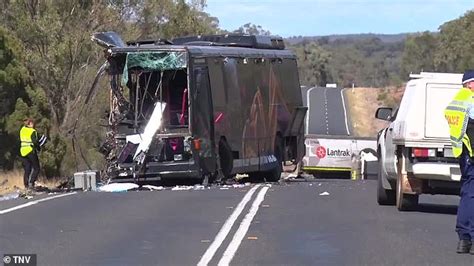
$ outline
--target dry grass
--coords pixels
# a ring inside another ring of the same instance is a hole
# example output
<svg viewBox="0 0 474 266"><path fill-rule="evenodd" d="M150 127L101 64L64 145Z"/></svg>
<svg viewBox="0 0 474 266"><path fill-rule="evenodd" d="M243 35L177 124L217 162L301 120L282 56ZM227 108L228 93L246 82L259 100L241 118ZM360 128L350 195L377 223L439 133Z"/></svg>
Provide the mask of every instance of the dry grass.
<svg viewBox="0 0 474 266"><path fill-rule="evenodd" d="M22 171L14 170L15 171L5 172L1 172L0 175L0 195L18 190L22 190L24 189L23 182L23 173Z"/></svg>
<svg viewBox="0 0 474 266"><path fill-rule="evenodd" d="M360 137L376 137L378 131L388 125L386 121L379 120L375 118L375 113L378 107L386 106L386 102L380 101L379 93L386 93L386 98L395 103L398 104L404 91L399 88L388 88L384 89L376 88L356 88L354 89L349 89L345 90L345 96L347 100L352 126L352 131L355 136Z"/></svg>
<svg viewBox="0 0 474 266"><path fill-rule="evenodd" d="M23 183L23 170L15 170L7 172L0 172L0 195L2 195L11 192L18 191L22 191L25 189ZM43 177L39 177L39 180L34 183L38 186L50 188L55 188L60 184L61 180L59 179L47 179Z"/></svg>

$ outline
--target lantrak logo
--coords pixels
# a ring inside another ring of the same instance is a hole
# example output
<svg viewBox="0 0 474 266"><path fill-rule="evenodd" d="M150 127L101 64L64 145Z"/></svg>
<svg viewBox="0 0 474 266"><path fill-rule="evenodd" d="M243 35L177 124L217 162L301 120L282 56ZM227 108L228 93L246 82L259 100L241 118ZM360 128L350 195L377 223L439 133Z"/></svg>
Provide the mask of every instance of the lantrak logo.
<svg viewBox="0 0 474 266"><path fill-rule="evenodd" d="M316 153L317 157L321 159L325 157L326 155L326 148L322 146L318 146L316 149Z"/></svg>
<svg viewBox="0 0 474 266"><path fill-rule="evenodd" d="M316 149L316 156L320 159L322 159L326 157L326 156L331 157L350 157L351 155L349 149L344 150L336 149L325 148L324 146L318 146Z"/></svg>

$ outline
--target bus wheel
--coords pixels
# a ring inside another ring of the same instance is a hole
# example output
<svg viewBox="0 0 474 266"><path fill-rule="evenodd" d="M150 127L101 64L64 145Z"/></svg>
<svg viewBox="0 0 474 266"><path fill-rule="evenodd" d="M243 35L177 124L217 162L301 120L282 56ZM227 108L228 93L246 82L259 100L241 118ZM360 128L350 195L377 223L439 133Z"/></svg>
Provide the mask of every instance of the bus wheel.
<svg viewBox="0 0 474 266"><path fill-rule="evenodd" d="M274 155L277 161L277 164L275 168L267 172L265 176L267 181L273 182L277 182L280 180L282 172L282 168L283 148L283 142L281 137L277 135L276 139L275 140L275 144Z"/></svg>

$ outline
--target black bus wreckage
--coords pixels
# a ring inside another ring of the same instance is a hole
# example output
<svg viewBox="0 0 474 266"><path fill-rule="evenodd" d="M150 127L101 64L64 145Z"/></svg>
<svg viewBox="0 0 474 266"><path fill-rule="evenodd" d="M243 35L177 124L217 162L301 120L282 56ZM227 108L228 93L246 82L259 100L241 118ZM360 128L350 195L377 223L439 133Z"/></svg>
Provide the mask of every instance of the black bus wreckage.
<svg viewBox="0 0 474 266"><path fill-rule="evenodd" d="M106 49L106 62L99 72L94 85L100 76L107 76L110 84L110 109L107 138L101 149L107 160L106 174L113 182L130 181L140 182L158 180L166 178L196 178L205 183L230 178L238 173L260 176L269 181L276 181L280 179L283 163L297 165L304 155L304 144L303 125L306 108L302 104L296 59L293 53L285 49L281 38L257 36L221 35L177 38L171 42L166 40L129 42L125 45L114 32L95 33L91 38Z"/></svg>

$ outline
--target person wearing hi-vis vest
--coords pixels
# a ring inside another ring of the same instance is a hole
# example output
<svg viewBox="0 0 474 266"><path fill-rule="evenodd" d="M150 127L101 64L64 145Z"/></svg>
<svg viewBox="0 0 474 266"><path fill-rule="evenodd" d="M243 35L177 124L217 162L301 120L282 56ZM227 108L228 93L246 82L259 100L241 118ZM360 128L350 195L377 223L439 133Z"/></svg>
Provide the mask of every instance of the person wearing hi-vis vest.
<svg viewBox="0 0 474 266"><path fill-rule="evenodd" d="M46 137L42 136L38 139L38 134L34 127L35 127L35 123L33 119L29 118L24 120L24 124L20 130L19 134L20 140L20 149L19 153L24 169L24 175L23 180L25 188L34 188L35 183L40 171L40 166L38 157L38 153L46 141Z"/></svg>
<svg viewBox="0 0 474 266"><path fill-rule="evenodd" d="M457 214L456 228L459 238L457 249L457 253L469 253L474 255L474 248L471 249L474 238L474 70L467 70L464 74L462 80L463 87L461 88L445 110L445 116L449 126L451 142L454 156L459 159L459 163L461 172L461 180L460 201Z"/></svg>

